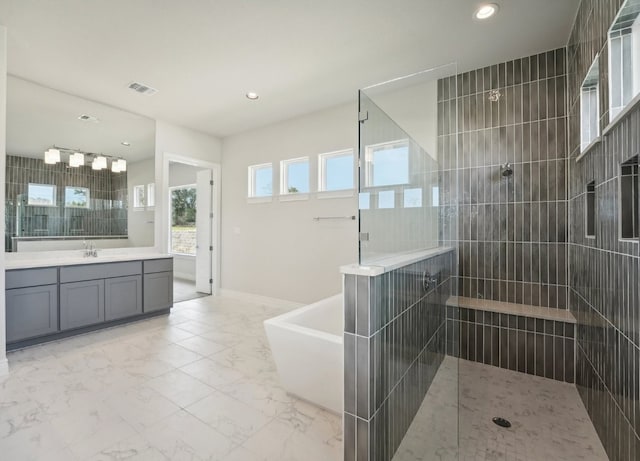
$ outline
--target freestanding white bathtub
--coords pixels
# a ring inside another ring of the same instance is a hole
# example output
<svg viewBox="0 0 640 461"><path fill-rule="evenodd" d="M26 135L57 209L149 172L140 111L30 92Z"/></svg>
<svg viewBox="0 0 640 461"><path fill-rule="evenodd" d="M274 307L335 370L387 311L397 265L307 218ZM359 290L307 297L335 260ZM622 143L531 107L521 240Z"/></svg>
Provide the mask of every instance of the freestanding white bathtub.
<svg viewBox="0 0 640 461"><path fill-rule="evenodd" d="M339 294L264 321L265 328L272 352L282 384L287 392L338 414L343 414L343 333L344 329L343 296Z"/></svg>

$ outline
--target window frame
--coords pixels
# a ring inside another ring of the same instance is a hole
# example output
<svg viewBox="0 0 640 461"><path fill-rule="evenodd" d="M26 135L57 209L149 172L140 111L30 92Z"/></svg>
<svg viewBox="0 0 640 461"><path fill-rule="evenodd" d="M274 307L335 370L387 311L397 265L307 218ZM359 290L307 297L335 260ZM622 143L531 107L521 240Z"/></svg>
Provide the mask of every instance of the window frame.
<svg viewBox="0 0 640 461"><path fill-rule="evenodd" d="M146 200L147 204L146 205L147 209L154 209L155 205L155 183L149 183L146 187Z"/></svg>
<svg viewBox="0 0 640 461"><path fill-rule="evenodd" d="M304 200L308 200L311 187L311 165L309 156L304 156L290 159L280 160L280 201ZM288 192L288 166L295 163L301 163L306 161L307 165L307 175L309 183L309 191L305 192Z"/></svg>
<svg viewBox="0 0 640 461"><path fill-rule="evenodd" d="M410 143L408 138L407 138L373 144L365 146L365 157L364 155L365 165L364 184L366 188L373 188L392 187L405 186L410 184L411 161L410 158ZM383 147L389 146L393 149L406 146L407 150L407 182L388 184L373 184L374 168L374 163L373 159L376 148Z"/></svg>
<svg viewBox="0 0 640 461"><path fill-rule="evenodd" d="M580 154L585 153L595 144L600 140L601 131L600 122L600 86L599 77L600 79L599 55L597 55L591 65L580 87ZM587 100L592 98L585 97L585 93L591 93L595 91L595 107L586 106ZM588 113L588 121L589 129L587 138L585 141L584 121L585 109ZM591 133L591 126L594 121L592 119L595 115L595 134Z"/></svg>
<svg viewBox="0 0 640 461"><path fill-rule="evenodd" d="M627 4L627 0L622 5L611 25L607 32L609 96L609 127L613 126L619 120L633 107L640 101L640 60L639 53L634 48L640 46L640 14L629 25L621 26L619 21L625 10ZM630 72L630 96L626 102L624 101L625 97L621 95L621 106L615 105L614 91L619 91L623 94L625 89L624 72L625 66L623 41L625 36L630 36L630 47L631 47L629 68ZM621 41L620 62L620 66L614 69L614 65L613 46L615 41ZM621 80L619 88L614 86L615 80Z"/></svg>
<svg viewBox="0 0 640 461"><path fill-rule="evenodd" d="M326 196L336 196L341 195L352 196L356 186L356 180L355 153L353 148L339 150L318 154L318 189L319 197ZM340 189L327 189L327 173L326 168L327 160L331 158L350 156L353 170L352 173L352 182L351 187Z"/></svg>
<svg viewBox="0 0 640 461"><path fill-rule="evenodd" d="M57 185L53 184L31 183L27 183L27 206L46 207L53 208L57 207ZM31 195L29 190L31 186L47 187L52 193L52 204L45 204L31 203Z"/></svg>
<svg viewBox="0 0 640 461"><path fill-rule="evenodd" d="M249 201L253 203L260 202L266 202L271 201L274 194L273 182L273 178L274 168L273 162L266 163L250 165L247 167L248 175L248 180L247 197ZM271 187L270 194L266 195L256 195L256 172L261 169L265 169L266 168L271 168Z"/></svg>
<svg viewBox="0 0 640 461"><path fill-rule="evenodd" d="M91 209L90 196L90 189L85 187L65 186L64 194L64 208L77 209ZM86 206L80 206L68 204L67 199L69 189L75 189L82 190L86 195Z"/></svg>
<svg viewBox="0 0 640 461"><path fill-rule="evenodd" d="M146 187L144 184L132 185L132 209L137 211L144 210L146 206ZM136 191L141 189L142 193L140 202L138 199L140 198Z"/></svg>

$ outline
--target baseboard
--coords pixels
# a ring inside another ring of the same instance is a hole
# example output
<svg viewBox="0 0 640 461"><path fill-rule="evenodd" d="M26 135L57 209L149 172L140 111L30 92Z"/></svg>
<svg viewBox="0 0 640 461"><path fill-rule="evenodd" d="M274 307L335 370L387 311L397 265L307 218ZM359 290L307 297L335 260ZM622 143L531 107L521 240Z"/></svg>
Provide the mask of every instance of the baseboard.
<svg viewBox="0 0 640 461"><path fill-rule="evenodd" d="M0 360L0 376L4 376L8 374L9 372L9 363L7 359L5 358L2 360Z"/></svg>
<svg viewBox="0 0 640 461"><path fill-rule="evenodd" d="M218 295L221 296L263 304L270 307L279 308L283 310L292 310L304 306L305 304L297 302L285 300L259 295L226 289L218 289Z"/></svg>

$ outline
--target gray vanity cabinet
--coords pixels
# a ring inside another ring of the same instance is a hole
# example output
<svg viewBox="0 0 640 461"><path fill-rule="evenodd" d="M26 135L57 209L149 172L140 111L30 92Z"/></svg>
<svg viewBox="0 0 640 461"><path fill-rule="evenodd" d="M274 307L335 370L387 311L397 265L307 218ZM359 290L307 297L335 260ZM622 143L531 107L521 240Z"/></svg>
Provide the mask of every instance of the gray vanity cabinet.
<svg viewBox="0 0 640 461"><path fill-rule="evenodd" d="M121 277L105 279L105 319L108 321L127 317L135 315L142 314L142 278L139 274L134 276Z"/></svg>
<svg viewBox="0 0 640 461"><path fill-rule="evenodd" d="M158 259L154 260L144 261L144 312L150 312L171 307L173 303L173 259Z"/></svg>
<svg viewBox="0 0 640 461"><path fill-rule="evenodd" d="M125 262L68 266L60 268L60 306L60 324L62 330L77 328L135 315L142 312L142 285L141 281L142 261L128 261Z"/></svg>
<svg viewBox="0 0 640 461"><path fill-rule="evenodd" d="M6 289L5 293L6 311L6 326L7 342L9 343L50 334L58 332L58 273L56 268L39 268L33 269L7 271L5 275Z"/></svg>
<svg viewBox="0 0 640 461"><path fill-rule="evenodd" d="M58 292L57 285L41 286L6 290L6 324L7 342L13 342L58 332Z"/></svg>
<svg viewBox="0 0 640 461"><path fill-rule="evenodd" d="M173 258L93 263L50 267L7 270L5 274L6 319L7 343L9 350L54 339L160 314L169 310L173 303Z"/></svg>
<svg viewBox="0 0 640 461"><path fill-rule="evenodd" d="M60 284L60 322L61 330L72 329L104 322L105 318L104 303L105 299L104 294L105 285L104 280L92 280L86 281L67 283Z"/></svg>

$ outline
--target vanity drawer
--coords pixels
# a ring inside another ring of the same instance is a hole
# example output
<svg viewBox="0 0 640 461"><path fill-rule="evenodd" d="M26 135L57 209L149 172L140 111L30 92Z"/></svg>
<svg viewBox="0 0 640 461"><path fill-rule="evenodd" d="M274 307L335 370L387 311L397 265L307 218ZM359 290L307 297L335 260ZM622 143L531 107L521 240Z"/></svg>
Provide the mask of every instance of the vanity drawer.
<svg viewBox="0 0 640 461"><path fill-rule="evenodd" d="M168 258L164 259L144 260L144 274L150 273L169 272L173 271L173 258Z"/></svg>
<svg viewBox="0 0 640 461"><path fill-rule="evenodd" d="M60 268L60 282L63 283L119 277L137 275L142 274L142 261L131 261L129 262L108 263L98 264L91 264L75 266L65 266Z"/></svg>
<svg viewBox="0 0 640 461"><path fill-rule="evenodd" d="M11 289L56 284L58 281L57 268L53 267L49 267L47 268L24 269L8 270L7 269L5 277L6 289Z"/></svg>

